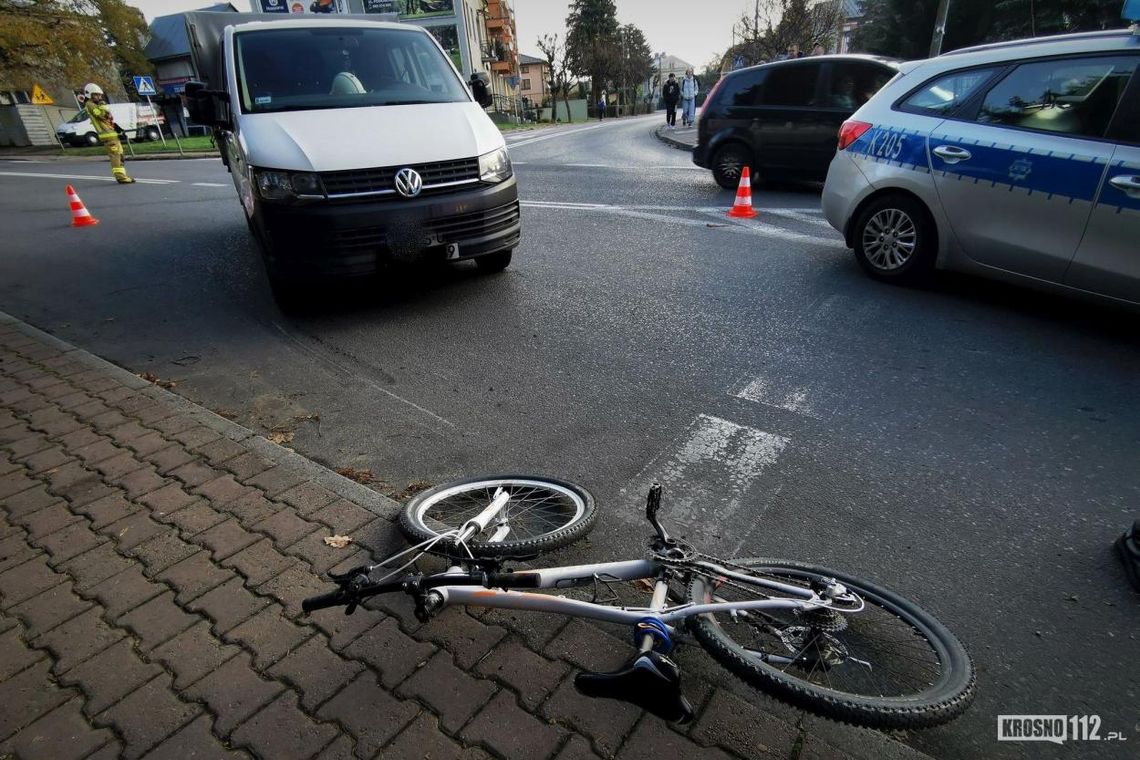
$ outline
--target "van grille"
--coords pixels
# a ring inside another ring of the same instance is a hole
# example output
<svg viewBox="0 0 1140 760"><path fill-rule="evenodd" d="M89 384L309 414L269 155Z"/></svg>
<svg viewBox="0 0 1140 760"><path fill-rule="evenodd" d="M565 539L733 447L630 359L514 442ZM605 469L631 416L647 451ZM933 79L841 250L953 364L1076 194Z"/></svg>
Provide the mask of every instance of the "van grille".
<svg viewBox="0 0 1140 760"><path fill-rule="evenodd" d="M422 195L434 194L462 189L462 186L433 188L433 186L449 183L478 180L479 174L479 163L477 158L450 161L321 173L321 177L326 193L331 197L363 193L379 193L388 192L396 196L394 180L395 174L402 168L412 168L420 174L423 182Z"/></svg>
<svg viewBox="0 0 1140 760"><path fill-rule="evenodd" d="M423 224L421 233L438 236L443 243L456 242L493 235L520 224L520 208L517 200L502 206L481 211L437 219ZM364 250L376 250L388 244L385 227L376 226L345 229L336 231L330 241L334 250L341 254Z"/></svg>

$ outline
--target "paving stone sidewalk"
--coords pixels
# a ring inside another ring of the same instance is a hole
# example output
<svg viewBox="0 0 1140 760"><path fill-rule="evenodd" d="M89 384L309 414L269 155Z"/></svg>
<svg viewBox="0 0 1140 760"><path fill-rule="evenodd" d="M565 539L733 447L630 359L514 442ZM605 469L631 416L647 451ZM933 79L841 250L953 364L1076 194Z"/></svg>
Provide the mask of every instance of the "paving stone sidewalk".
<svg viewBox="0 0 1140 760"><path fill-rule="evenodd" d="M300 599L329 588L318 576L404 545L392 520L399 505L194 404L0 313L0 758L408 758L839 758L849 756L801 724L775 717L722 685L690 680L685 690L700 699L699 718L680 730L623 703L584 699L572 687L576 668L614 669L629 655L628 644L587 623L495 611L477 616L452 608L428 624L416 622L406 597L378 600L349 617L334 609L302 617ZM858 757L919 757L910 750L880 734L837 728L827 737ZM349 549L330 548L322 539L337 533L355 537Z"/></svg>

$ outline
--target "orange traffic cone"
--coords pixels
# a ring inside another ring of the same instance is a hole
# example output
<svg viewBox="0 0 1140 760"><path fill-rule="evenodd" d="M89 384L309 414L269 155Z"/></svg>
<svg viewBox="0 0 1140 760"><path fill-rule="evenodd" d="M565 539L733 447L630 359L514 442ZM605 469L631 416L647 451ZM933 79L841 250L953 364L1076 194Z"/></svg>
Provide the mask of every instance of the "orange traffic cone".
<svg viewBox="0 0 1140 760"><path fill-rule="evenodd" d="M753 218L758 215L752 206L750 178L750 170L748 166L744 166L740 180L734 205L727 213L727 217L742 218Z"/></svg>
<svg viewBox="0 0 1140 760"><path fill-rule="evenodd" d="M73 187L69 185L66 187L72 213L72 227L82 227L95 225L99 223L98 220L91 215L77 195Z"/></svg>

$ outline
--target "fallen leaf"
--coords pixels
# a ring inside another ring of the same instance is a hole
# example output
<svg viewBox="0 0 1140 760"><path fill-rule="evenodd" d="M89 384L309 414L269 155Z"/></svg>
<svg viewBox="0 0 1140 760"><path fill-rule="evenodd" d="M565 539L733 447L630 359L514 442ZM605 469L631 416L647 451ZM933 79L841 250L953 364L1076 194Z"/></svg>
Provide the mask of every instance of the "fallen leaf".
<svg viewBox="0 0 1140 760"><path fill-rule="evenodd" d="M349 536L337 535L329 536L324 537L325 544L334 548L343 548L353 541Z"/></svg>
<svg viewBox="0 0 1140 760"><path fill-rule="evenodd" d="M294 438L294 431L272 431L266 436L268 440L275 444L282 445L291 442Z"/></svg>
<svg viewBox="0 0 1140 760"><path fill-rule="evenodd" d="M367 484L373 482L373 476L370 469L357 469L350 467L343 467L336 470L338 474L362 484Z"/></svg>
<svg viewBox="0 0 1140 760"><path fill-rule="evenodd" d="M173 389L177 384L177 382L173 380L163 380L156 375L150 372L140 373L139 377L153 384L166 389Z"/></svg>

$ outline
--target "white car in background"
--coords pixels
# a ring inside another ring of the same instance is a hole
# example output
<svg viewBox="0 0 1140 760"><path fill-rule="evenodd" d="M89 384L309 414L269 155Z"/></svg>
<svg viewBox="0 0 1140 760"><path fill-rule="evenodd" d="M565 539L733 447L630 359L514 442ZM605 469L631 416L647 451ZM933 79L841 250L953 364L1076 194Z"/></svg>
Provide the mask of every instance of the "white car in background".
<svg viewBox="0 0 1140 760"><path fill-rule="evenodd" d="M866 273L883 280L914 281L936 267L960 270L1000 279L1089 294L1140 304L1140 46L1140 29L1127 30L1076 34L975 47L909 64L840 128L839 150L830 164L822 199L825 218L842 233Z"/></svg>

